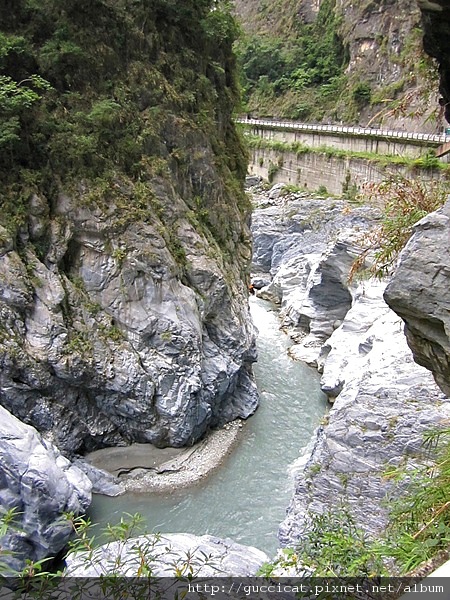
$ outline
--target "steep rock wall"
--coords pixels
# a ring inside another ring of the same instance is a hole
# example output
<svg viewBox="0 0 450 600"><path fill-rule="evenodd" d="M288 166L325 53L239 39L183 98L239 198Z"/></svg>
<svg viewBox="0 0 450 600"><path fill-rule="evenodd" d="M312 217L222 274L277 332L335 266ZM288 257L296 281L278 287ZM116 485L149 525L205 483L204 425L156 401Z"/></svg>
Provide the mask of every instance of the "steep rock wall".
<svg viewBox="0 0 450 600"><path fill-rule="evenodd" d="M401 321L396 314L388 309L382 298L382 285L372 286L367 284L359 289L351 308L341 325L326 342L322 350L323 360L318 360L323 372L321 387L327 393L337 395L326 421L319 431L315 446L303 471L298 475L295 492L279 532L279 538L283 545L293 545L307 533L311 516L319 514L338 515L347 510L354 523L372 539L382 535L389 521L389 505L404 492L404 483L399 484L385 475L406 464L410 467L427 454L423 444L423 434L443 426L450 416L450 403L436 386L430 373L415 363L405 340Z"/></svg>
<svg viewBox="0 0 450 600"><path fill-rule="evenodd" d="M385 292L385 300L393 310L402 317L405 323L405 334L417 362L433 372L436 382L446 395L450 397L450 252L449 248L450 232L450 200L441 209L428 215L416 224L413 235L401 255L393 278Z"/></svg>
<svg viewBox="0 0 450 600"><path fill-rule="evenodd" d="M346 83L337 92L332 81L326 81L322 93L315 100L324 107L322 113L313 111L314 117L325 122L350 122L365 125L369 123L382 123L390 128L433 132L442 128L442 116L438 104L436 68L424 53L422 45L421 14L416 0L389 0L358 2L350 0L281 0L275 3L267 3L260 0L237 1L235 8L248 35L258 34L268 40L279 40L284 46L295 49L301 28L315 22L321 6L325 7L321 19L328 19L333 12L336 16L336 35L340 38L346 57L341 76ZM253 114L285 116L307 120L302 114L302 105L310 105L315 86L299 84L298 89L292 86L284 96L282 83L271 99L262 101L263 87L250 98L249 106ZM301 71L310 67L309 57L299 54L297 66ZM430 42L432 56L445 56L445 42L441 42L442 50L436 50L434 42ZM432 17L441 29L444 40L446 30L437 22L440 16ZM421 6L428 6L434 3L423 2ZM436 14L428 9L427 15Z"/></svg>
<svg viewBox="0 0 450 600"><path fill-rule="evenodd" d="M386 283L367 281L348 283L348 274L361 242L371 224L376 222L378 212L367 207L356 207L341 200L311 198L305 194L283 193L282 185L277 185L268 194L258 193L253 222L255 245L253 264L257 293L280 304L282 323L295 342L290 351L293 357L317 366L322 375L320 387L334 403L323 421L305 466L297 475L295 492L279 532L282 545L294 546L307 533L312 514L340 514L345 510L357 525L371 537L379 536L388 522L387 499L391 500L402 493L403 487L384 475L404 463L411 464L423 453L423 434L446 423L450 414L450 402L437 387L428 371L415 363L403 333L403 322L382 299Z"/></svg>
<svg viewBox="0 0 450 600"><path fill-rule="evenodd" d="M445 0L433 0L433 3L426 0L416 0L422 12L422 28L424 32L424 37L423 42L425 51L431 56L437 59L439 66L440 85L439 90L442 95L441 104L444 108L446 120L450 123L450 12L450 8Z"/></svg>
<svg viewBox="0 0 450 600"><path fill-rule="evenodd" d="M0 454L2 469L0 483L0 499L1 511L15 511L12 526L1 532L0 541L2 552L2 566L7 565L11 572L20 571L25 565L27 560L38 561L50 555L54 556L63 549L73 533L73 524L63 513L83 514L91 500L91 484L87 477L76 467L71 464L54 446L46 441L31 427L22 423L0 406Z"/></svg>
<svg viewBox="0 0 450 600"><path fill-rule="evenodd" d="M60 193L51 205L46 197L33 195L30 199L30 214L17 243L3 228L0 274L2 329L1 403L17 416L39 428L67 453L91 450L100 446L138 441L164 445L182 445L194 442L210 427L240 416L246 418L256 407L257 398L249 367L254 359L253 331L248 314L243 269L247 256L245 223L236 208L235 220L228 225L236 255L226 262L219 244L202 232L186 202L169 182L162 179L155 185L162 218L133 219L134 206L94 205L83 201L83 193ZM205 141L202 160L204 185L211 185L216 173L210 166L211 154ZM45 257L38 257L32 245L42 230L51 238ZM210 198L213 210L219 210L221 198Z"/></svg>
<svg viewBox="0 0 450 600"><path fill-rule="evenodd" d="M416 226L412 237L402 253L393 280L388 287L385 294L386 302L404 319L406 337L417 362L432 371L438 385L446 394L450 396L450 339L449 302L448 297L450 278L449 236L450 232L450 201L443 208L421 220ZM449 49L450 11L447 3L443 1L430 2L417 0L422 12L422 24L424 32L424 49L439 61L441 104L445 110L446 119L450 121L450 72Z"/></svg>
<svg viewBox="0 0 450 600"><path fill-rule="evenodd" d="M384 0L380 2L354 2L347 0L338 0L336 9L342 16L341 32L350 57L346 72L352 81L365 82L372 90L372 100L377 97L388 103L390 99L403 97L402 101L386 110L381 103L374 103L375 107L363 106L359 118L362 123L380 120L375 115L379 112L384 123L390 127L399 129L416 127L432 131L436 126L436 120L431 124L426 122L428 115L437 112L437 92L426 78L433 77L431 68L427 73L426 62L422 47L422 33L420 29L420 13L415 0ZM422 70L416 67L422 62Z"/></svg>
<svg viewBox="0 0 450 600"><path fill-rule="evenodd" d="M49 84L24 115L19 111L10 124L17 129L6 152L1 153L0 170L5 201L0 221L0 403L22 420L34 426L68 455L135 441L177 446L191 444L210 428L254 412L258 399L250 368L255 358L254 335L247 307L247 269L251 254L248 221L250 207L242 189L247 160L231 118L237 93L232 46L234 26L227 11L210 9L209 3L186 2L180 5L157 1L154 6L116 2L87 3L54 12L51 0L35 5L19 2L13 12L0 7L1 25L10 43L0 69L14 89L15 75L42 77Z"/></svg>

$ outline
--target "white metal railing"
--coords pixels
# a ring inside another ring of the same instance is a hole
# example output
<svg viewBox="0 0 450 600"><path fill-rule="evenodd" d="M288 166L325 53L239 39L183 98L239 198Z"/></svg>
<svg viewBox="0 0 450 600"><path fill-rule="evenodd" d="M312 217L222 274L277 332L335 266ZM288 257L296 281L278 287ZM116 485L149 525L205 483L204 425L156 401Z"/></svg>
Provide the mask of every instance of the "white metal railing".
<svg viewBox="0 0 450 600"><path fill-rule="evenodd" d="M450 134L445 133L437 134L432 134L416 132L411 132L365 127L356 127L340 125L335 125L315 124L292 121L282 121L267 119L241 118L236 118L236 122L252 126L273 129L298 130L303 130L307 132L319 132L330 133L340 135L346 135L366 137L389 138L395 140L399 139L411 142L441 144L450 141Z"/></svg>

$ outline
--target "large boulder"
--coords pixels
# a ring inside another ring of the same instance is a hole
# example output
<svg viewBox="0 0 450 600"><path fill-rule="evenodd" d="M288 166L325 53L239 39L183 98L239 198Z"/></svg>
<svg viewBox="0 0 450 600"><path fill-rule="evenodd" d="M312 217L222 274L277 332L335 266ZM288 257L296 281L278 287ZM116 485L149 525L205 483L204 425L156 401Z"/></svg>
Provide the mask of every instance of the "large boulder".
<svg viewBox="0 0 450 600"><path fill-rule="evenodd" d="M55 556L63 549L73 532L73 526L64 513L83 514L91 501L91 484L88 478L76 467L71 464L53 445L42 438L32 427L22 423L0 405L0 505L3 512L15 510L15 518L5 535L0 540L3 561L11 571L22 569L27 559L34 561L50 556Z"/></svg>
<svg viewBox="0 0 450 600"><path fill-rule="evenodd" d="M158 577L174 577L177 567L183 576L193 575L199 577L241 577L254 576L263 563L269 560L265 553L253 547L245 546L230 540L208 535L199 536L185 533L177 534L149 535L123 541L111 542L96 549L93 553L83 552L70 555L66 560L66 577L97 577L114 574L130 577L137 576L142 568L142 557L145 557L146 563L152 574Z"/></svg>
<svg viewBox="0 0 450 600"><path fill-rule="evenodd" d="M218 246L185 214L189 211L182 197L168 186L160 190L161 202L178 214L170 237L163 225L149 222L122 223L131 210L86 205L79 194L59 195L53 206L54 220L47 222L48 250L44 257L22 236L25 249L20 251L8 230L0 233L0 404L52 440L67 457L108 446L124 445L134 442L176 447L193 444L210 428L253 413L259 400L250 367L255 358L254 331L248 311L246 276L238 271L247 260L238 253L247 249L242 241L226 266ZM236 219L236 232L245 226Z"/></svg>
<svg viewBox="0 0 450 600"><path fill-rule="evenodd" d="M438 385L446 395L450 397L450 219L450 199L441 209L428 215L416 224L413 235L401 254L398 266L392 279L385 292L386 303L405 320L405 333L415 359L419 364L432 371Z"/></svg>

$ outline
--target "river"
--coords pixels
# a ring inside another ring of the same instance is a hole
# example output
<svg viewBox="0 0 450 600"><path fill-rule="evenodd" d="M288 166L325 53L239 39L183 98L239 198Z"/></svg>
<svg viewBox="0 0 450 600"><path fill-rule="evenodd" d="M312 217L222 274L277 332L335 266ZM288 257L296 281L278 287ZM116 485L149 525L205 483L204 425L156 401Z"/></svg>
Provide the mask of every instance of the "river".
<svg viewBox="0 0 450 600"><path fill-rule="evenodd" d="M310 442L313 434L327 408L326 398L319 390L319 374L303 363L292 361L286 353L291 341L279 328L279 318L269 303L252 297L251 302L252 317L259 332L257 342L259 358L254 370L261 397L260 407L245 425L245 433L237 446L221 467L200 484L166 494L128 494L114 498L95 496L89 514L93 522L102 524L118 522L123 512L140 514L146 519L148 530L161 533L182 532L228 537L238 542L254 546L273 556L278 546L276 534L293 492L293 467Z"/></svg>

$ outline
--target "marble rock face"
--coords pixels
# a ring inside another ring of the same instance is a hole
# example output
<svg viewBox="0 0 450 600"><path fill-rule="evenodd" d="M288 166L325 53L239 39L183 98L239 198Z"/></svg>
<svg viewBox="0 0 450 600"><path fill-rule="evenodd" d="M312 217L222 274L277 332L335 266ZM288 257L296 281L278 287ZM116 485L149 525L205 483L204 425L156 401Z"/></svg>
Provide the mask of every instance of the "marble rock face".
<svg viewBox="0 0 450 600"><path fill-rule="evenodd" d="M74 466L50 443L44 440L32 427L22 423L1 406L0 408L0 503L3 513L14 508L16 516L10 527L0 540L2 551L2 560L11 571L23 569L26 559L36 561L49 556L55 556L66 544L73 531L71 523L64 515L66 513L83 514L91 501L91 482L78 468Z"/></svg>
<svg viewBox="0 0 450 600"><path fill-rule="evenodd" d="M279 532L279 538L283 545L295 544L307 530L311 515L347 510L358 527L374 538L380 534L388 522L389 503L402 492L402 486L394 483L385 473L407 462L412 466L426 453L423 443L425 433L443 426L450 417L450 402L437 387L430 372L415 363L403 332L403 322L383 301L384 283L366 284L360 287L353 304L340 326L323 345L318 363L322 371L321 387L334 401L323 425L319 428L314 447L302 472L298 473L295 492Z"/></svg>
<svg viewBox="0 0 450 600"><path fill-rule="evenodd" d="M165 534L159 536L143 536L122 542L111 542L95 550L92 556L82 553L75 554L68 557L65 575L69 577L96 577L113 573L131 577L136 576L141 563L140 554L147 557L152 574L158 577L174 577L176 567L183 569L189 556L189 563L192 567L192 574L198 577L241 577L254 576L263 563L270 560L265 553L253 547L241 545L231 540L208 535L199 536L185 533ZM122 565L117 573L117 559L120 555ZM189 575L189 570L184 575Z"/></svg>
<svg viewBox="0 0 450 600"><path fill-rule="evenodd" d="M333 403L317 432L310 453L296 477L296 489L279 532L282 545L295 545L307 533L312 515L327 513L338 515L345 509L358 527L374 538L385 529L388 519L388 501L404 492L401 484L396 484L384 473L406 463L412 466L424 455L423 437L426 432L444 426L450 417L450 401L435 384L432 374L413 360L419 351L427 356L417 360L431 369L431 358L438 362L434 370L437 383L444 378L446 363L448 302L448 206L423 220L401 257L399 268L386 289L386 282L367 280L349 282L349 273L365 233L378 221L376 212L349 206L342 201L313 199L297 194L281 195L269 205L267 196L258 198L252 225L255 232L254 279L272 278L270 282L255 293L279 304L282 322L295 342L289 351L293 357L316 366L322 374L321 387ZM429 341L418 350L411 341L412 333ZM388 306L384 298L406 321L406 338L403 319Z"/></svg>
<svg viewBox="0 0 450 600"><path fill-rule="evenodd" d="M77 197L61 194L52 208L52 217L31 212L27 230L21 233L25 250L20 253L6 230L0 231L0 403L17 417L30 424L54 442L67 457L107 446L125 445L132 442L178 447L195 443L208 429L238 418L247 418L257 407L258 397L251 370L256 355L253 328L249 315L244 267L247 262L244 225L238 218L230 225L237 237L233 258L226 267L219 250L186 217L178 216L176 234L169 240L163 227L146 221L119 225L126 216L123 211L87 206ZM161 200L171 211L187 214L183 199L171 188L159 190ZM28 241L44 229L48 248L43 258Z"/></svg>
<svg viewBox="0 0 450 600"><path fill-rule="evenodd" d="M450 397L450 219L450 200L441 209L428 215L416 224L413 235L401 255L393 278L386 290L385 299L392 309L401 316L405 323L405 333L415 359L418 363L431 370L439 387Z"/></svg>
<svg viewBox="0 0 450 600"><path fill-rule="evenodd" d="M358 255L363 237L379 215L375 210L365 207L351 207L342 200L308 198L301 194L278 195L273 204L267 205L266 199L271 197L270 194L256 197L256 205L252 219L252 229L254 241L253 269L253 280L259 284L269 282L259 290L258 295L280 305L281 324L291 332L296 343L291 349L291 355L316 367L321 347L342 321L352 304L357 285L348 282L349 272L354 261ZM280 193L280 185L275 190Z"/></svg>

